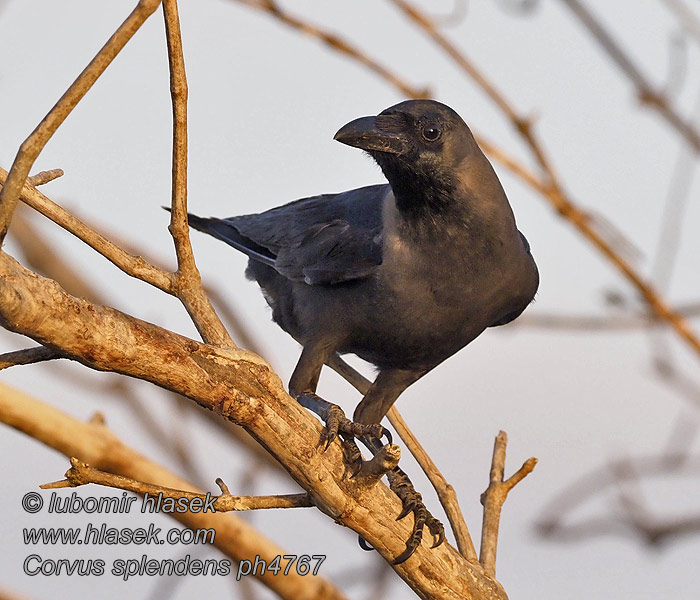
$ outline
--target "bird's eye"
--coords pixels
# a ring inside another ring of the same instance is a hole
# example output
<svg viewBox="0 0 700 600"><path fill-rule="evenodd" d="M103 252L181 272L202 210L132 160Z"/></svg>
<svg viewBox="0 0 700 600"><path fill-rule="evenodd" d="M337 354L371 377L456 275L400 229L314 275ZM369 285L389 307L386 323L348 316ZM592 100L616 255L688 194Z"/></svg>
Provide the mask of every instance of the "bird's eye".
<svg viewBox="0 0 700 600"><path fill-rule="evenodd" d="M431 142L437 140L441 135L441 129L437 125L433 124L429 124L424 127L422 131L422 135L426 140Z"/></svg>

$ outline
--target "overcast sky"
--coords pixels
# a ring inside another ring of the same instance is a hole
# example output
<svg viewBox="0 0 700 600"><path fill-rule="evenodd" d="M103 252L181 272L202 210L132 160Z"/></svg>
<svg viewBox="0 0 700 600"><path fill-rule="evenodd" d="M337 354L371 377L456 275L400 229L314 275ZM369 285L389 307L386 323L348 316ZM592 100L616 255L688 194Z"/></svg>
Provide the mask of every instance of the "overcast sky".
<svg viewBox="0 0 700 600"><path fill-rule="evenodd" d="M486 487L493 438L500 428L509 433L507 473L534 454L540 461L534 473L516 488L503 511L497 575L512 599L696 598L700 535L682 537L659 549L649 549L633 536L602 536L566 545L536 537L534 524L556 492L611 459L661 453L678 423L698 424L698 409L652 373L650 337L644 332L546 331L517 326L490 331L406 391L397 406L456 491L475 539L479 539L480 494ZM197 214L227 216L260 211L300 197L383 182L381 171L365 154L332 141L337 128L356 117L375 113L404 99L393 88L358 64L232 0L181 3L181 17L189 87L189 208ZM640 107L631 86L560 1L542 0L530 15L508 9L515 2L472 0L459 22L445 30L523 114L537 116L537 130L568 191L586 209L615 225L638 249L637 268L648 275L656 255L663 210L682 144L656 114ZM66 175L42 189L49 197L153 259L174 264L164 205L169 202L170 106L162 16L157 11L122 52L41 153L33 171L61 167ZM17 148L124 18L136 1L3 1L0 10L0 166L9 170ZM58 585L65 598L101 598L187 598L206 593L240 598L240 585L227 578L190 578L166 592L157 578L139 577L125 584L115 577L27 577L21 563L31 552L53 558L141 556L140 547L29 547L22 544L22 528L36 525L85 527L89 518L30 516L20 509L23 494L63 475L69 461L26 436L0 425L4 491L0 498L0 579L7 588L37 599L53 597ZM320 2L284 2L296 14L344 35L418 86L427 85L436 98L453 107L472 128L530 165L529 153L497 108L386 1ZM603 295L613 289L636 307L636 294L617 272L540 198L495 163L522 230L529 239L541 273L541 288L529 314L608 314ZM695 42L673 43L680 26L662 0L611 2L587 2L656 84L671 81L676 105L689 114L700 86L700 55ZM110 377L70 363L10 368L1 379L83 420L99 409L115 433L131 446L178 470L177 461L148 439L123 402L107 396L99 384ZM356 536L310 508L244 516L291 553L329 554L319 573L338 582L351 598L364 598L380 560L358 548ZM258 340L262 353L286 382L300 353L296 343L272 323L259 289L243 277L245 258L196 231L191 237L204 280L229 297ZM197 333L178 302L130 279L62 230L40 218L35 224L120 310L195 338ZM246 456L196 417L180 423L171 396L137 381L138 396L173 435L184 435L205 482L222 475L235 494L243 483ZM700 298L697 183L692 184L680 230L680 248L667 296L676 304ZM644 499L654 513L668 518L698 511L698 477L643 480ZM621 513L617 487L583 503L570 520ZM290 479L259 465L252 493L273 494L299 490ZM322 374L320 393L352 412L358 395L331 373ZM406 451L401 461L433 512L442 517L437 498ZM672 357L697 382L698 360L669 336ZM171 526L169 520L132 514L108 521L113 526ZM180 558L189 548L172 546L145 551L156 558ZM28 341L3 332L0 352L29 346ZM386 598L412 598L412 592L396 577ZM437 14L448 13L454 2L422 2ZM81 496L109 494L109 490L80 489ZM196 549L199 556L217 556L216 550ZM4 249L20 256L11 238ZM273 597L260 587L259 598Z"/></svg>

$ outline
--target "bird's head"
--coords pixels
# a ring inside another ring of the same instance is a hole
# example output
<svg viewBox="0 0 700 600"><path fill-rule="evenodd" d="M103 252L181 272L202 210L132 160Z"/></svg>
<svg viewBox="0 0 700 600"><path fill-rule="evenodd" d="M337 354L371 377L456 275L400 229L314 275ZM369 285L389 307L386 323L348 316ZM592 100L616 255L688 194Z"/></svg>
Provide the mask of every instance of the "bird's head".
<svg viewBox="0 0 700 600"><path fill-rule="evenodd" d="M402 102L383 111L376 116L362 117L347 124L336 133L334 139L348 145L360 148L368 152L379 165L392 187L396 196L407 201L428 195L443 196L450 193L458 183L460 173L468 173L471 164L476 167L485 159L468 127L458 114L446 105L432 100L410 100Z"/></svg>

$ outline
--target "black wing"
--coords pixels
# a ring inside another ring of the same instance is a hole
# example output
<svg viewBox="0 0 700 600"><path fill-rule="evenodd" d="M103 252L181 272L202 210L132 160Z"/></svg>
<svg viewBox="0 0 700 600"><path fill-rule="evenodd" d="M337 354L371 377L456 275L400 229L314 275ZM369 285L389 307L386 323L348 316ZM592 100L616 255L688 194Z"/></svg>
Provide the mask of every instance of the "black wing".
<svg viewBox="0 0 700 600"><path fill-rule="evenodd" d="M389 189L389 185L374 185L338 194L327 194L299 200L263 213L222 219L205 219L189 214L190 225L222 240L248 255L251 259L267 264L289 279L313 285L328 285L366 277L372 274L382 262L382 202Z"/></svg>

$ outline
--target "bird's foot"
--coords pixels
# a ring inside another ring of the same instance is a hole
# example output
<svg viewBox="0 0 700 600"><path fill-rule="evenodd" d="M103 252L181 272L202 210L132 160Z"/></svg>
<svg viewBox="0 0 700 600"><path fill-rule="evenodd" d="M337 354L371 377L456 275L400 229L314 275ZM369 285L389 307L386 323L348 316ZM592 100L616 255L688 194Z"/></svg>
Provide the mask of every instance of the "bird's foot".
<svg viewBox="0 0 700 600"><path fill-rule="evenodd" d="M388 475L391 490L402 500L403 509L396 520L400 520L412 512L414 516L414 524L412 533L407 542L405 551L394 560L394 564L399 564L407 560L415 551L421 543L424 524L433 536L432 549L442 544L445 538L444 527L440 521L431 514L423 503L421 494L417 492L407 475L397 466Z"/></svg>
<svg viewBox="0 0 700 600"><path fill-rule="evenodd" d="M349 468L351 478L355 478L359 474L362 469L364 462L361 451L354 439L350 436L341 435L341 442L343 449L345 461Z"/></svg>
<svg viewBox="0 0 700 600"><path fill-rule="evenodd" d="M325 400L313 392L303 392L297 396L297 400L301 405L317 414L324 422L326 426L321 440L325 440L326 450L339 434L354 438L365 436L378 439L385 435L391 444L392 438L390 432L379 424L364 424L354 422L347 418L341 407Z"/></svg>

